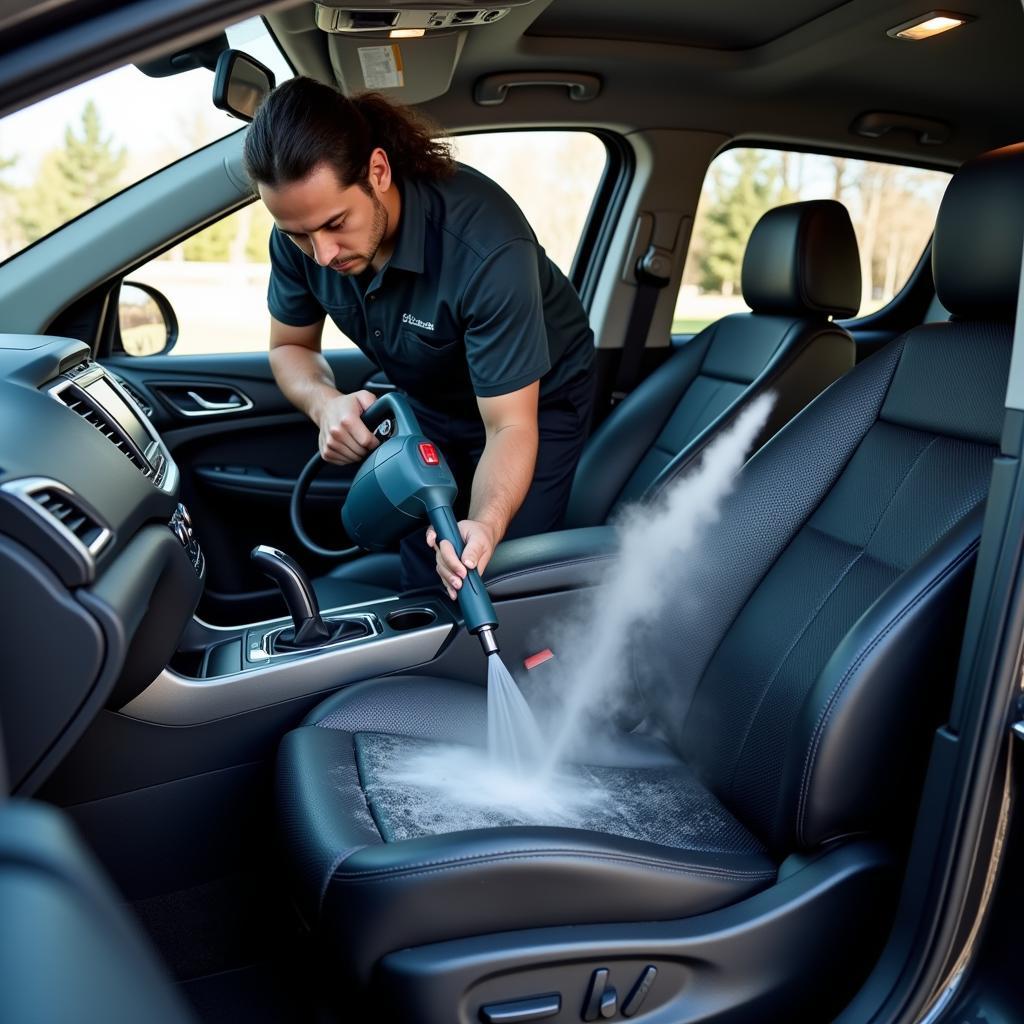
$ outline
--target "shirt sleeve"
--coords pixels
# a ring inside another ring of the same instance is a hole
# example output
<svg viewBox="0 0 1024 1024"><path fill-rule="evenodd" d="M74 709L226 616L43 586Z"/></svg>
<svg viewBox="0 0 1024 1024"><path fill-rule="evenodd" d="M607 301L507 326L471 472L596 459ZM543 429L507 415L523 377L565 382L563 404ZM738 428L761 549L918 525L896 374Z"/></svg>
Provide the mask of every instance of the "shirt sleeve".
<svg viewBox="0 0 1024 1024"><path fill-rule="evenodd" d="M278 231L276 227L271 230L269 245L271 268L267 300L269 311L274 318L291 326L308 326L325 318L325 311L310 289L303 264L306 257L296 245Z"/></svg>
<svg viewBox="0 0 1024 1024"><path fill-rule="evenodd" d="M504 244L487 256L468 282L461 304L465 330L464 338L468 365L475 394L481 397L492 397L516 391L540 379L551 368L538 263L538 247L529 239L515 239Z"/></svg>

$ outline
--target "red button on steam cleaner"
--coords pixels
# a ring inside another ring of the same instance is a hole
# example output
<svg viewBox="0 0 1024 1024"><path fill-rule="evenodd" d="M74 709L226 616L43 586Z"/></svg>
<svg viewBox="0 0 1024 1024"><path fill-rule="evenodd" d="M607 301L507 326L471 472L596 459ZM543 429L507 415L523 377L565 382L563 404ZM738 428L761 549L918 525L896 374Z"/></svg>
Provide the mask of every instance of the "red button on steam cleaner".
<svg viewBox="0 0 1024 1024"><path fill-rule="evenodd" d="M429 465L439 465L439 456L436 447L431 443L427 442L419 443L419 451L424 462Z"/></svg>

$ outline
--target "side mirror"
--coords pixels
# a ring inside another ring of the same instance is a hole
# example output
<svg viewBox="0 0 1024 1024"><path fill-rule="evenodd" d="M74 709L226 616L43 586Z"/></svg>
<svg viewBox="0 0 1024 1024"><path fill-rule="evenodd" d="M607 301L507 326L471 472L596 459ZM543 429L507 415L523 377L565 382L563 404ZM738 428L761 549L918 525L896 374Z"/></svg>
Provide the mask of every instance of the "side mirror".
<svg viewBox="0 0 1024 1024"><path fill-rule="evenodd" d="M222 52L217 61L213 90L213 105L242 120L251 122L258 106L274 87L275 77L272 71L254 58L238 50L229 49Z"/></svg>
<svg viewBox="0 0 1024 1024"><path fill-rule="evenodd" d="M135 358L169 353L178 338L177 320L166 297L154 288L135 282L122 282L118 298L118 323L122 347L125 353Z"/></svg>

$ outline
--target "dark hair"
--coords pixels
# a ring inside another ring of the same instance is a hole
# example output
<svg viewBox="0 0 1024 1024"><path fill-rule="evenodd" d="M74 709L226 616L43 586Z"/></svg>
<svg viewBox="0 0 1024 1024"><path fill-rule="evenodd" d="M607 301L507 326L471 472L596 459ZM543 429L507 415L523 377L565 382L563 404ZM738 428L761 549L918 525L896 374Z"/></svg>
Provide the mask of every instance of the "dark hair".
<svg viewBox="0 0 1024 1024"><path fill-rule="evenodd" d="M410 108L394 105L379 93L365 93L349 98L336 89L306 76L286 81L272 91L257 110L244 142L245 169L253 183L277 187L303 180L323 161L332 166L342 187L366 183L371 152L378 146L386 150L394 176L433 179L449 178L456 170L447 141L433 137L437 129Z"/></svg>

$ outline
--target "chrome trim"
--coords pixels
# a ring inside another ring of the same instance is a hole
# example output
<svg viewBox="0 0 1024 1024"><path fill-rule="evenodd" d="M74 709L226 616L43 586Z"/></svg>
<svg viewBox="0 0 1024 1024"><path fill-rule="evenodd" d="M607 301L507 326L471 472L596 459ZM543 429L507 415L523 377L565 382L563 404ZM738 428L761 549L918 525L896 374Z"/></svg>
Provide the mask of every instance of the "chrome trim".
<svg viewBox="0 0 1024 1024"><path fill-rule="evenodd" d="M259 620L255 622L238 624L231 626L222 626L209 623L194 613L193 620L202 629L235 634L262 626L280 622L280 616L271 619ZM335 613L351 609L370 607L380 604L388 604L400 601L400 595L385 597L334 607L320 612L325 619Z"/></svg>
<svg viewBox="0 0 1024 1024"><path fill-rule="evenodd" d="M400 669L411 669L434 659L454 628L454 623L444 622L419 630L383 635L297 657L264 661L257 667L214 679L197 679L184 677L167 668L140 694L119 710L121 714L138 720L166 726L192 726L251 711L290 699L333 690L342 685Z"/></svg>
<svg viewBox="0 0 1024 1024"><path fill-rule="evenodd" d="M152 385L174 409L180 415L191 418L229 415L250 410L254 407L254 403L249 396L233 385L212 385L233 393L241 399L241 404L217 403L204 398L193 390L187 389L185 393L191 397L201 408L196 410L187 410L182 407L158 385ZM194 387L202 387L198 384Z"/></svg>
<svg viewBox="0 0 1024 1024"><path fill-rule="evenodd" d="M269 545L261 544L254 549L260 553L270 557L289 575L296 587L303 602L305 613L308 618L315 617L318 612L316 605L315 597L310 593L308 578L290 564L291 559L281 550Z"/></svg>
<svg viewBox="0 0 1024 1024"><path fill-rule="evenodd" d="M345 638L308 648L308 651L285 651L275 652L273 648L274 639L284 631L294 627L287 625L273 628L264 633L258 645L251 645L246 652L246 659L252 661L254 652L261 651L269 658L293 657L297 654L312 653L329 648L371 639L384 633L378 616L362 613L361 614L334 616L322 616L325 623L334 624L344 621L361 621L369 628L369 633L360 636ZM264 662L265 658L258 657L255 659Z"/></svg>
<svg viewBox="0 0 1024 1024"><path fill-rule="evenodd" d="M113 537L113 531L104 524L97 514L87 513L93 517L100 528L100 535L88 546L63 523L37 502L32 499L31 495L44 490L57 490L69 495L72 500L78 502L82 500L70 487L51 478L41 477L26 477L6 482L0 485L0 489L17 499L29 508L71 545L82 558L92 573L95 568L95 558Z"/></svg>

